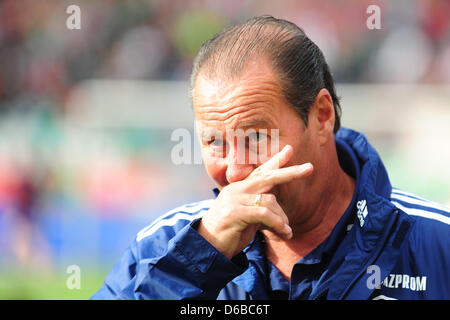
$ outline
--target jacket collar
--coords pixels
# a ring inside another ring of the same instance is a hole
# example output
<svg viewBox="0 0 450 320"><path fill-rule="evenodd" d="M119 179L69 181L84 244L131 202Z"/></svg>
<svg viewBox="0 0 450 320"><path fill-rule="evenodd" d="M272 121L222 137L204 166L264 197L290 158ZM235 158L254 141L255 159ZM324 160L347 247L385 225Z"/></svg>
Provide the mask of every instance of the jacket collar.
<svg viewBox="0 0 450 320"><path fill-rule="evenodd" d="M341 244L329 266L328 272L312 297L319 297L321 293L321 288L329 287L327 299L340 299L347 298L364 299L369 298L375 287L367 285L367 280L370 275L367 271L368 266L377 265L380 271L380 280L384 279L392 269L397 261L402 247L410 232L413 221L409 216L401 212L390 202L391 186L387 172L377 152L369 143L364 135L351 129L343 128L336 134L336 142L352 149L356 156L360 165L360 181L357 198L355 225Z"/></svg>

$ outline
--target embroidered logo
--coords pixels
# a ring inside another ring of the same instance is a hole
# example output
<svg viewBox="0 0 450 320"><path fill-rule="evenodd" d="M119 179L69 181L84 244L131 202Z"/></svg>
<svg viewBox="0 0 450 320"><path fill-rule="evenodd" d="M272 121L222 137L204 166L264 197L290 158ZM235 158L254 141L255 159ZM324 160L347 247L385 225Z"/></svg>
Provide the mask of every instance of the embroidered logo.
<svg viewBox="0 0 450 320"><path fill-rule="evenodd" d="M363 227L365 219L368 213L367 204L366 205L366 200L362 200L358 201L356 206L357 208L357 216L359 220L361 228L362 227Z"/></svg>

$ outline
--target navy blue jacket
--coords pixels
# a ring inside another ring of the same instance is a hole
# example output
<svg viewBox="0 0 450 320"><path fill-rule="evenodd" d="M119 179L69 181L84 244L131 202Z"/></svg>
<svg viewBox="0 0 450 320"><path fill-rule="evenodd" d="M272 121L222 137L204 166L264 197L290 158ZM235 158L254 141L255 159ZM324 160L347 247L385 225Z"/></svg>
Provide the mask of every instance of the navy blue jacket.
<svg viewBox="0 0 450 320"><path fill-rule="evenodd" d="M341 166L346 163L354 163L349 168L357 182L352 203L337 225L330 236L320 248L319 260L326 261L308 284L308 290L302 290L302 296L295 294L302 281L289 284L289 293L286 298L295 299L450 299L450 214L448 208L406 192L391 187L386 170L379 156L363 135L350 129L341 128L336 135L336 143ZM258 233L252 243L233 259L229 260L219 252L196 231L196 226L202 215L206 213L214 199L183 206L170 211L139 232L135 239L109 274L100 290L91 299L269 299L273 297L274 282L267 268L267 260L264 255L262 235ZM302 277L294 268L291 279Z"/></svg>

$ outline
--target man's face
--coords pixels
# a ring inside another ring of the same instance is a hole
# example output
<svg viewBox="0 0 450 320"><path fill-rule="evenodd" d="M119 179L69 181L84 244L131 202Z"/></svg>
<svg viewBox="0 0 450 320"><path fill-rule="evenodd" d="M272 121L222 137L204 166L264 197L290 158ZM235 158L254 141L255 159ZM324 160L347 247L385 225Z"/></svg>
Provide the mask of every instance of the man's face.
<svg viewBox="0 0 450 320"><path fill-rule="evenodd" d="M316 140L292 106L285 100L280 90L277 78L269 64L262 60L248 66L243 74L238 80L223 82L219 79L209 79L199 74L194 88L193 103L197 129L201 144L202 156L207 172L220 189L231 183L243 180L256 168L289 143L295 152L287 166L309 162L313 163L318 153ZM313 174L307 178L293 181L287 184L275 187L271 192L277 196L278 201L289 217L289 211L296 210L301 203L299 194L305 194L312 180ZM271 146L278 146L277 150L271 150Z"/></svg>

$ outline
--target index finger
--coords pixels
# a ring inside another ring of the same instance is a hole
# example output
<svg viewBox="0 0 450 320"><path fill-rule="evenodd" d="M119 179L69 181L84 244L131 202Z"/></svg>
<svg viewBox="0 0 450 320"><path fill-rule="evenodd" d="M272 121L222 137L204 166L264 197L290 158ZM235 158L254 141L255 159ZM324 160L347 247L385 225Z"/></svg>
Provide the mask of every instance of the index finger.
<svg viewBox="0 0 450 320"><path fill-rule="evenodd" d="M313 167L311 163L305 163L301 165L296 165L284 168L280 168L266 172L254 177L250 182L249 189L256 193L264 193L270 191L274 186L292 181L292 180L302 178L308 175L313 171Z"/></svg>
<svg viewBox="0 0 450 320"><path fill-rule="evenodd" d="M293 150L292 146L288 145L285 145L282 150L277 153L271 158L267 161L262 164L252 172L249 176L250 177L258 174L264 171L268 171L276 169L281 168L289 161L293 154Z"/></svg>

